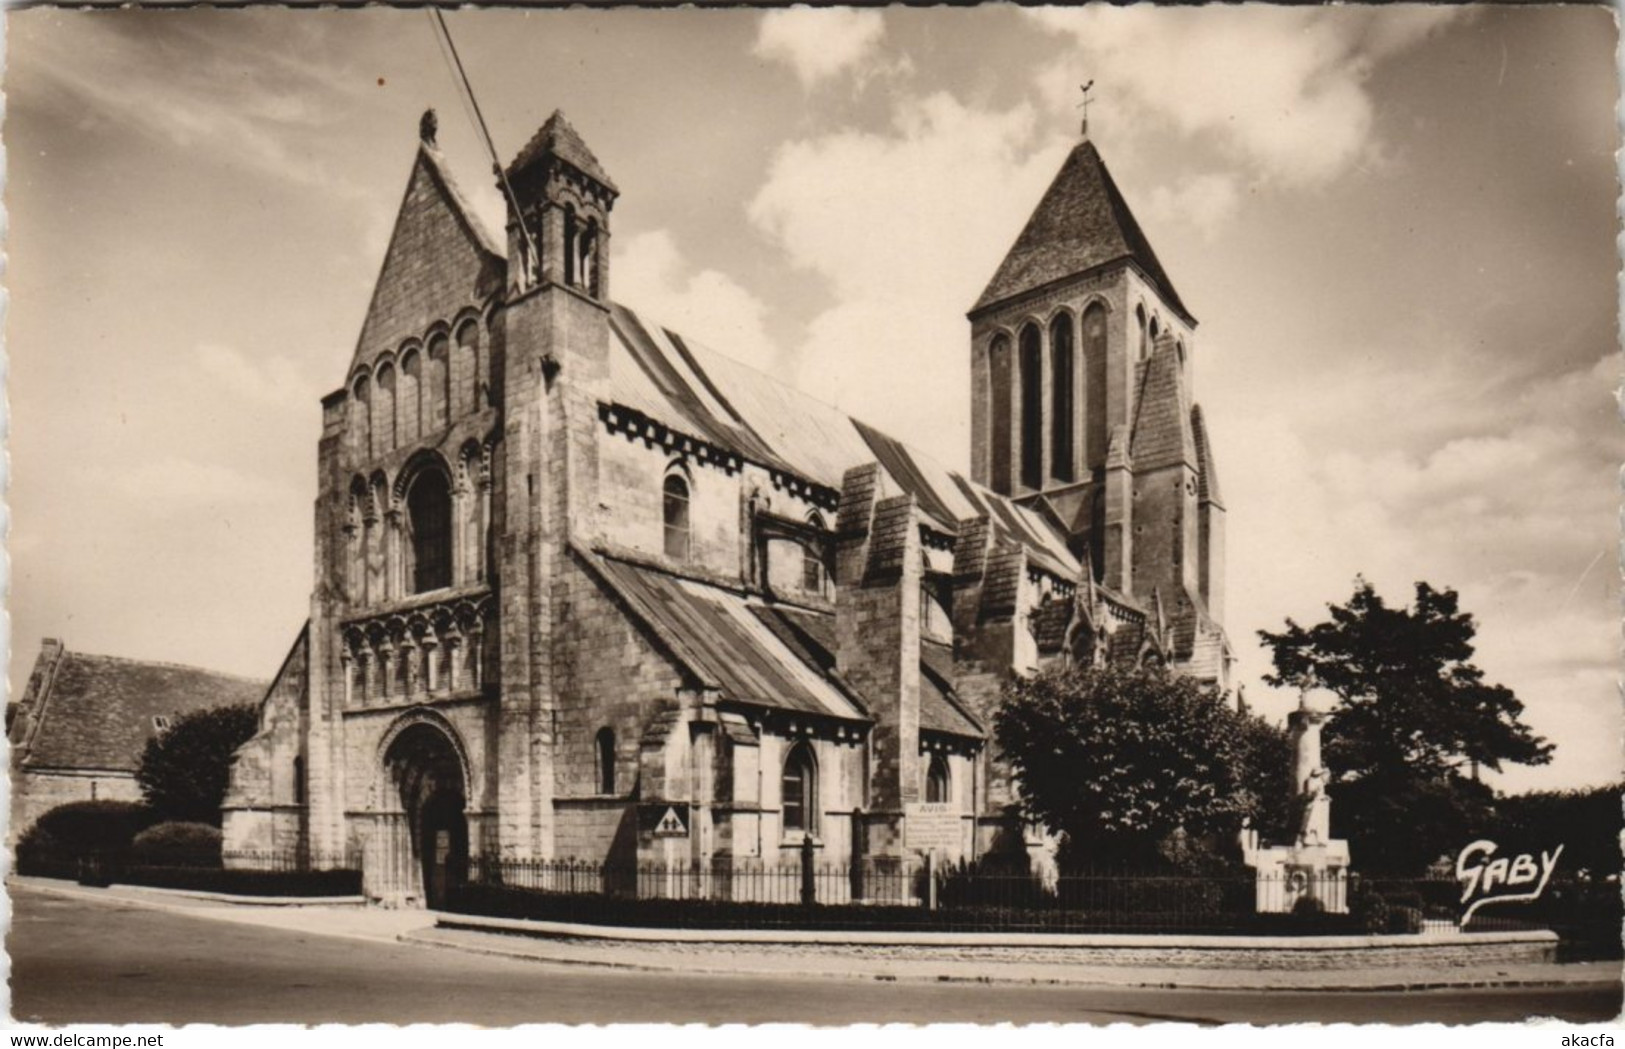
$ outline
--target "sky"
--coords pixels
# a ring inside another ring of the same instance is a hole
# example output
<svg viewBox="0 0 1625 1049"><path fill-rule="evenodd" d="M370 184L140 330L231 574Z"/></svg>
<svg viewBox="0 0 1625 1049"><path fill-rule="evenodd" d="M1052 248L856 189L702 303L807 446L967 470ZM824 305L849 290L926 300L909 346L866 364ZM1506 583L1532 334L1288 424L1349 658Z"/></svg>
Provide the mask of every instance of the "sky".
<svg viewBox="0 0 1625 1049"><path fill-rule="evenodd" d="M1211 8L466 11L446 15L504 163L556 107L564 111L623 191L611 220L614 297L873 422L953 466L968 462L969 309L1079 135L1079 83L1094 79L1089 131L1199 326L1191 357L1228 508L1228 628L1250 705L1278 718L1296 701L1259 681L1270 666L1256 631L1318 621L1364 577L1393 605L1410 600L1416 580L1456 589L1479 625L1476 663L1524 700L1528 724L1558 745L1553 764L1491 777L1502 790L1568 788L1620 777L1618 481L1615 25L1608 9L1564 7ZM320 396L341 385L414 154L420 112L434 106L451 168L490 229L504 213L486 158L423 11L9 11L5 108L12 684L25 680L43 635L79 649L271 677L307 616Z"/></svg>

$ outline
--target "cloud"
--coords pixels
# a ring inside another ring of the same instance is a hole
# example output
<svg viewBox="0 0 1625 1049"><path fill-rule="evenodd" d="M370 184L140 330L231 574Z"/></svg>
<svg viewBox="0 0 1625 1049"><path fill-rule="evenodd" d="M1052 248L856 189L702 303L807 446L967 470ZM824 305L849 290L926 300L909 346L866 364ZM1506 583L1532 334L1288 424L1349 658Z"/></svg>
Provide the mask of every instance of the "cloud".
<svg viewBox="0 0 1625 1049"><path fill-rule="evenodd" d="M857 68L877 52L885 27L882 13L877 10L796 7L768 12L762 16L753 50L757 56L786 63L794 70L803 87L808 89L848 69Z"/></svg>
<svg viewBox="0 0 1625 1049"><path fill-rule="evenodd" d="M283 42L266 38L285 28L274 21L218 22L218 31L200 31L195 24L145 18L100 19L80 15L75 33L40 33L31 39L27 75L50 83L82 106L81 120L98 120L137 130L175 146L355 200L366 194L298 145L297 131L327 127L346 108L339 99L355 91L359 78L338 78L330 66L298 59ZM308 44L309 32L295 29L292 34ZM140 92L127 89L132 82L144 85ZM270 32L242 31L255 25Z"/></svg>
<svg viewBox="0 0 1625 1049"><path fill-rule="evenodd" d="M1187 136L1211 136L1260 177L1295 186L1322 183L1377 155L1372 131L1376 112L1366 83L1375 63L1411 47L1460 13L1449 8L1417 8L1397 17L1335 9L1272 8L1259 5L1191 8L1101 7L1029 9L1029 16L1051 32L1066 37L1075 50L1039 73L1038 83L1055 107L1069 110L1076 104L1078 70L1096 79L1096 97L1117 124L1130 125L1145 119L1169 125Z"/></svg>
<svg viewBox="0 0 1625 1049"><path fill-rule="evenodd" d="M1208 173L1184 178L1175 186L1155 186L1148 196L1144 213L1147 218L1170 226L1189 225L1197 229L1208 242L1214 240L1223 226L1235 215L1240 203L1239 180L1232 174Z"/></svg>
<svg viewBox="0 0 1625 1049"><path fill-rule="evenodd" d="M218 344L206 343L197 347L197 358L200 372L237 396L268 406L293 409L306 407L320 395L317 384L310 382L292 360L279 354L268 355L258 360L251 359L236 349Z"/></svg>
<svg viewBox="0 0 1625 1049"><path fill-rule="evenodd" d="M1454 391L1466 374L1447 349L1431 367L1416 368L1403 377L1414 388L1391 414L1402 418L1416 405L1432 412L1434 429L1397 436L1373 424L1373 408L1397 393L1393 376L1368 372L1356 357L1329 360L1317 382L1336 397L1300 398L1304 412L1326 411L1333 419L1311 426L1291 410L1292 396L1250 383L1247 396L1271 410L1209 412L1227 502L1230 597L1226 619L1252 703L1280 715L1293 700L1255 685L1269 663L1254 631L1279 628L1288 615L1307 625L1325 618L1324 603L1347 600L1356 574L1365 576L1391 604L1410 601L1416 580L1455 588L1480 625L1475 662L1525 700L1529 725L1558 744L1560 761L1550 769L1510 769L1502 777L1507 789L1572 784L1578 775L1601 779L1619 772L1618 670L1617 467L1622 451L1617 426L1577 409L1588 397L1606 401L1616 363L1612 357L1556 375L1522 378L1525 397L1481 396L1475 387L1500 388L1507 377L1479 374L1470 390ZM1210 385L1209 396L1229 400L1222 382ZM1593 744L1599 736L1612 741L1609 755Z"/></svg>
<svg viewBox="0 0 1625 1049"><path fill-rule="evenodd" d="M885 134L845 130L787 142L775 152L766 181L747 207L751 223L784 250L794 265L823 279L837 301L811 321L793 359L796 385L896 434L951 465L967 459L968 324L963 318L1060 164L1070 143L1040 135L1031 105L1002 111L963 104L948 93L899 100Z"/></svg>
<svg viewBox="0 0 1625 1049"><path fill-rule="evenodd" d="M671 233L663 229L643 232L616 244L613 262L616 298L631 304L668 327L762 371L773 372L780 365L780 352L765 328L766 305L725 274L709 269L695 271L682 256Z"/></svg>
<svg viewBox="0 0 1625 1049"><path fill-rule="evenodd" d="M86 478L95 486L110 490L130 505L145 507L156 513L240 504L280 504L295 498L298 494L284 486L223 465L198 462L189 458L171 454L142 461L127 469L117 470L100 465L86 471Z"/></svg>

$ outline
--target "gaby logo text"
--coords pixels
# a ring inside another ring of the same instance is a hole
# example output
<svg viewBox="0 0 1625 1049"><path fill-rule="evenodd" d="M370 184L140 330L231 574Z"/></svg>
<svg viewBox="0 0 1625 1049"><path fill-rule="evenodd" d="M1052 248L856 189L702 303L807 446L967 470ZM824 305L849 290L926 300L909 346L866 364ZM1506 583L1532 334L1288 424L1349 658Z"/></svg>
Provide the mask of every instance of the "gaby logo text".
<svg viewBox="0 0 1625 1049"><path fill-rule="evenodd" d="M1529 853L1493 858L1498 849L1497 843L1486 840L1477 840L1465 847L1456 860L1456 876L1462 885L1461 903L1467 906L1460 921L1464 927L1478 907L1491 903L1537 899L1547 884L1563 849L1559 844L1552 852L1540 851L1538 865L1534 854Z"/></svg>

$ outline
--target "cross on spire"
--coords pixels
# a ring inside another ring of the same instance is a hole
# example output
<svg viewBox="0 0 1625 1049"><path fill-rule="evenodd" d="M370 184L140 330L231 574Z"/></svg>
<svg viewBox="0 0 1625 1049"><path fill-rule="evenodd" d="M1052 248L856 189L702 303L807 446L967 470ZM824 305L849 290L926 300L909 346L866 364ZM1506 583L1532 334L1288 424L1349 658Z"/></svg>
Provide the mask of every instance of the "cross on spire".
<svg viewBox="0 0 1625 1049"><path fill-rule="evenodd" d="M1077 108L1081 108L1083 112L1080 131L1085 140L1088 136L1088 108L1092 101L1089 94L1096 81L1092 79L1087 83L1079 86L1082 93L1082 100Z"/></svg>

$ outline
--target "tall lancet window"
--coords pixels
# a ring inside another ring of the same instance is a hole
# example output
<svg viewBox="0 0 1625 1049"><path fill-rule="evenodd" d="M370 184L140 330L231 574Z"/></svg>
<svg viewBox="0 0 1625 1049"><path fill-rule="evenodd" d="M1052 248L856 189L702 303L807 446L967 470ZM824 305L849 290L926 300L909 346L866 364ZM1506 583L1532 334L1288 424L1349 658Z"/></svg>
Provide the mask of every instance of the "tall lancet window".
<svg viewBox="0 0 1625 1049"><path fill-rule="evenodd" d="M663 483L663 546L667 557L680 561L687 560L690 552L690 490L686 478L674 472L667 475Z"/></svg>
<svg viewBox="0 0 1625 1049"><path fill-rule="evenodd" d="M1036 325L1029 324L1021 330L1019 341L1020 386L1021 483L1028 488L1036 489L1042 487L1043 433L1042 417L1043 405L1041 341L1040 331Z"/></svg>
<svg viewBox="0 0 1625 1049"><path fill-rule="evenodd" d="M451 539L451 493L446 475L438 469L426 469L414 480L407 495L412 561L410 579L413 593L421 593L450 586L452 562Z"/></svg>
<svg viewBox="0 0 1625 1049"><path fill-rule="evenodd" d="M1108 431L1107 408L1107 329L1105 308L1097 302L1086 310L1082 319L1082 345L1084 361L1085 394L1084 427L1086 466L1091 470L1104 466Z"/></svg>
<svg viewBox="0 0 1625 1049"><path fill-rule="evenodd" d="M1052 395L1051 430L1051 474L1058 481L1069 482L1075 479L1074 454L1075 385L1076 380L1072 318L1068 314L1063 313L1054 318L1051 327L1051 373Z"/></svg>
<svg viewBox="0 0 1625 1049"><path fill-rule="evenodd" d="M1011 467L1012 449L1011 408L1012 392L1010 343L1004 335L993 338L989 352L989 383L991 439L989 443L991 460L990 480L992 488L1000 494L1009 494L1011 489Z"/></svg>

